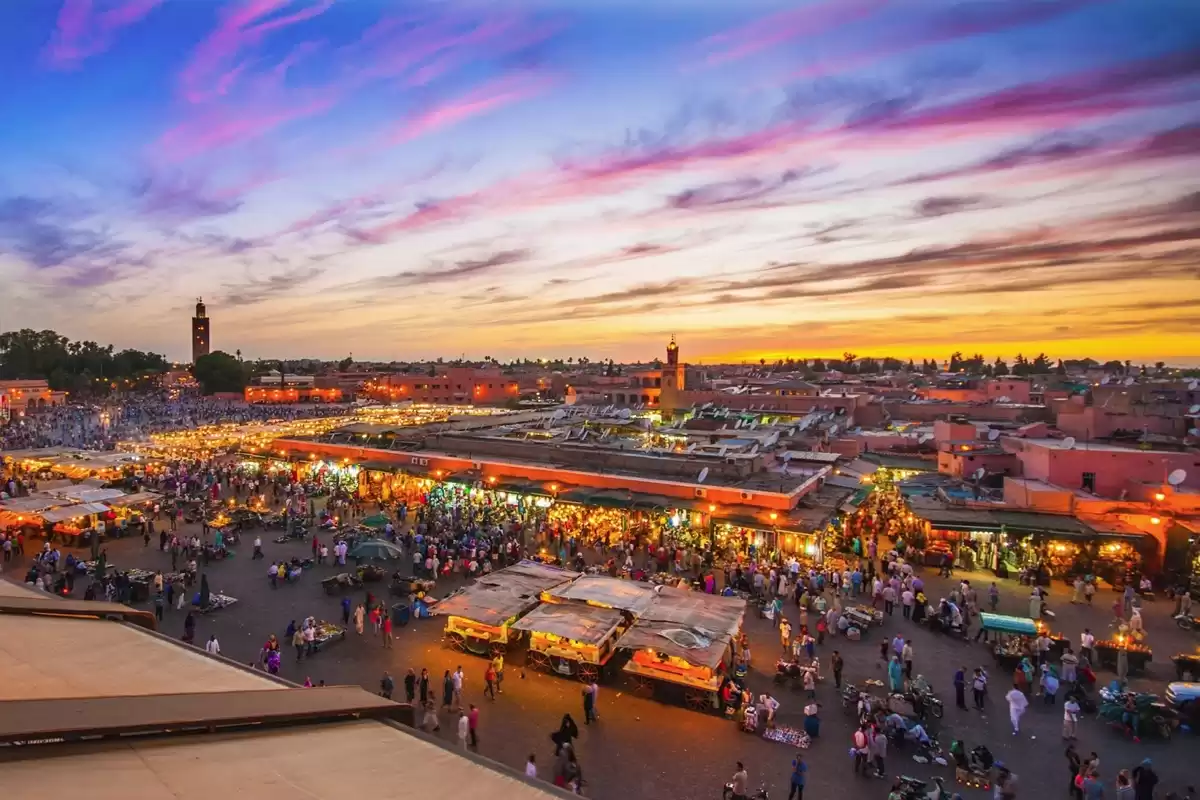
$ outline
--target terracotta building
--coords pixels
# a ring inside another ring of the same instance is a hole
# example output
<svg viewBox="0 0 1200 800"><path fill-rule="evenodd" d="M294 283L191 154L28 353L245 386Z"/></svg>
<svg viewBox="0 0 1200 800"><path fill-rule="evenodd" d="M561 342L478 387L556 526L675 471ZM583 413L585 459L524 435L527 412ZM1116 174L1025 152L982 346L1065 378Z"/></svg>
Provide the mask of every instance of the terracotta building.
<svg viewBox="0 0 1200 800"><path fill-rule="evenodd" d="M518 382L497 369L480 369L465 367L452 367L435 370L435 374L392 374L379 376L365 383L361 395L384 403L408 400L419 402L478 405L499 405L519 398L520 392Z"/></svg>

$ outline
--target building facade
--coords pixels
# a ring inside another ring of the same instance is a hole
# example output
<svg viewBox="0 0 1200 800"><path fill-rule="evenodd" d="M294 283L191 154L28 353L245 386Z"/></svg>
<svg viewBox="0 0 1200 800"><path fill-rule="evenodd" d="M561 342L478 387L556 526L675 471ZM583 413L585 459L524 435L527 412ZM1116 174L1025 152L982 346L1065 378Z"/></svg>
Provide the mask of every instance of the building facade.
<svg viewBox="0 0 1200 800"><path fill-rule="evenodd" d="M498 405L519 399L520 391L518 382L497 369L479 369L467 367L452 367L433 371L435 374L392 374L379 376L364 384L362 395L383 402L406 401L470 405Z"/></svg>
<svg viewBox="0 0 1200 800"><path fill-rule="evenodd" d="M192 362L194 363L201 357L209 354L211 348L210 321L206 314L206 306L199 297L195 307L195 314L191 321Z"/></svg>

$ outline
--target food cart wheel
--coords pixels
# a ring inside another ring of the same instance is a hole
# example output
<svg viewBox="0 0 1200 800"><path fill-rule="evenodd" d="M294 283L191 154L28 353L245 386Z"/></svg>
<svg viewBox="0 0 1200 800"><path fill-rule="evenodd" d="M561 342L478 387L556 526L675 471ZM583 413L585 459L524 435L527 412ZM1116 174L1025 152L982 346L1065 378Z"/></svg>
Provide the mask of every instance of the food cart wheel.
<svg viewBox="0 0 1200 800"><path fill-rule="evenodd" d="M493 657L503 656L507 651L507 643L493 642L489 648L489 654Z"/></svg>
<svg viewBox="0 0 1200 800"><path fill-rule="evenodd" d="M548 655L542 651L530 650L527 655L527 664L530 668L542 671L549 671L550 667L550 660Z"/></svg>
<svg viewBox="0 0 1200 800"><path fill-rule="evenodd" d="M711 693L699 690L689 689L685 694L685 701L687 706L692 710L703 711L709 710L712 706Z"/></svg>
<svg viewBox="0 0 1200 800"><path fill-rule="evenodd" d="M578 666L577 672L577 676L581 682L590 683L594 681L598 681L599 675L599 671L596 665L589 663L585 663L581 662Z"/></svg>
<svg viewBox="0 0 1200 800"><path fill-rule="evenodd" d="M654 682L649 678L642 676L634 676L634 691L638 694L647 697L653 695L654 691Z"/></svg>
<svg viewBox="0 0 1200 800"><path fill-rule="evenodd" d="M450 647L453 649L465 652L466 650L466 643L465 638L462 634L456 633L451 633L447 635L447 641Z"/></svg>

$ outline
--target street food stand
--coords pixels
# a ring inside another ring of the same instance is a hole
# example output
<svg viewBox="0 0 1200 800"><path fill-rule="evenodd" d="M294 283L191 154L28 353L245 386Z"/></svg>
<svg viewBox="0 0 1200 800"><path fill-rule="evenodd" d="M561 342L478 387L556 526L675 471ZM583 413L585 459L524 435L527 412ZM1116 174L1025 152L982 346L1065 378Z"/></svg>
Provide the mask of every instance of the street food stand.
<svg viewBox="0 0 1200 800"><path fill-rule="evenodd" d="M498 654L506 651L510 640L510 626L538 605L541 593L550 590L579 577L580 573L545 564L524 560L517 564L482 577L472 584L443 599L430 609L432 614L447 617L444 640L453 648L479 655Z"/></svg>
<svg viewBox="0 0 1200 800"><path fill-rule="evenodd" d="M541 600L550 603L582 603L593 606L618 610L625 613L630 621L638 617L651 607L657 595L655 588L648 583L597 575L584 575L571 582L542 593Z"/></svg>
<svg viewBox="0 0 1200 800"><path fill-rule="evenodd" d="M529 646L526 663L530 668L562 676L575 677L586 683L601 679L616 651L615 642L626 629L626 617L617 609L579 603L546 603L534 609L512 625L512 630L529 632Z"/></svg>
<svg viewBox="0 0 1200 800"><path fill-rule="evenodd" d="M632 654L623 670L632 677L637 693L667 699L680 697L689 708L702 711L718 709L718 690L733 660L733 644L739 635L745 611L745 601L739 598L713 595L669 587L661 587L654 602L617 642L617 647Z"/></svg>
<svg viewBox="0 0 1200 800"><path fill-rule="evenodd" d="M1119 632L1113 639L1095 642L1094 647L1099 665L1116 669L1119 651L1125 650L1127 654L1128 674L1136 674L1144 671L1147 664L1152 661L1152 650L1146 645L1133 641L1129 634Z"/></svg>
<svg viewBox="0 0 1200 800"><path fill-rule="evenodd" d="M347 632L345 628L339 625L325 621L320 620L315 623L313 644L315 650L319 652L333 644L344 640Z"/></svg>
<svg viewBox="0 0 1200 800"><path fill-rule="evenodd" d="M1039 635L1044 634L1052 641L1049 658L1058 659L1068 642L1061 634L1053 634L1046 623L1029 618L995 614L985 612L980 614L981 626L988 635L995 634L996 638L991 647L994 658L1001 667L1006 670L1016 669L1022 659L1028 657L1037 660L1036 641Z"/></svg>
<svg viewBox="0 0 1200 800"><path fill-rule="evenodd" d="M1186 681L1190 682L1200 680L1200 651L1192 653L1179 653L1172 657L1172 661L1175 666L1177 678L1182 681Z"/></svg>

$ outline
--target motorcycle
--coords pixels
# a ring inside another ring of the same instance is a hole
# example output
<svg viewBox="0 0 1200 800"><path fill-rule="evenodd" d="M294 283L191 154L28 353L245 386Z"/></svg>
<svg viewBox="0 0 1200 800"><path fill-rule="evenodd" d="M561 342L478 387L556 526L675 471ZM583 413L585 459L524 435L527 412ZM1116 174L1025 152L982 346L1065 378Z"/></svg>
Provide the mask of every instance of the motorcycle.
<svg viewBox="0 0 1200 800"><path fill-rule="evenodd" d="M278 544L284 544L290 541L295 540L303 541L307 539L308 535L308 529L298 526L293 528L290 533L285 533L277 538L273 541Z"/></svg>
<svg viewBox="0 0 1200 800"><path fill-rule="evenodd" d="M935 777L931 779L934 786L930 787L930 782L924 781L908 776L899 776L892 791L897 791L904 800L949 800L950 794L945 790L943 777Z"/></svg>
<svg viewBox="0 0 1200 800"><path fill-rule="evenodd" d="M1174 616L1177 626L1184 630L1195 630L1200 629L1200 617L1181 614Z"/></svg>
<svg viewBox="0 0 1200 800"><path fill-rule="evenodd" d="M765 787L761 787L757 793L748 796L750 800L769 800L769 796ZM726 783L723 792L723 800L731 800L733 797L733 783Z"/></svg>

